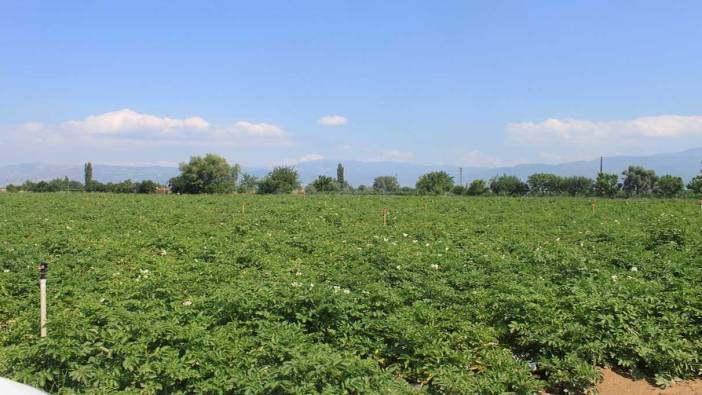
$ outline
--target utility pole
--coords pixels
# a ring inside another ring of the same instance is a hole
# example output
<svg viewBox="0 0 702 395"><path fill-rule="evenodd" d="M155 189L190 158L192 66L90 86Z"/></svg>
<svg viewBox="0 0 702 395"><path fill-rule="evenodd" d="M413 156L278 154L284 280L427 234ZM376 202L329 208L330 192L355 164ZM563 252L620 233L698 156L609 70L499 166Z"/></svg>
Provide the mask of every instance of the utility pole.
<svg viewBox="0 0 702 395"><path fill-rule="evenodd" d="M600 174L603 173L603 158L601 155L600 160L600 170L599 172Z"/></svg>
<svg viewBox="0 0 702 395"><path fill-rule="evenodd" d="M459 167L459 185L463 185L463 168L461 167Z"/></svg>

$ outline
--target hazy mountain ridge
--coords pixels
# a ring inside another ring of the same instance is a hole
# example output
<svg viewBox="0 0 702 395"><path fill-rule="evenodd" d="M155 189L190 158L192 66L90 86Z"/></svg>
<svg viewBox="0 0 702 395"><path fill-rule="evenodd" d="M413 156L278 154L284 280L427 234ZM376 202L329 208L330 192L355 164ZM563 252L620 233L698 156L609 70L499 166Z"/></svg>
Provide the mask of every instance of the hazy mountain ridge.
<svg viewBox="0 0 702 395"><path fill-rule="evenodd" d="M686 181L700 173L702 159L702 147L681 152L658 154L646 156L622 156L604 157L604 172L620 173L630 165L639 165L653 169L660 175L671 174L683 177ZM419 176L430 171L443 170L454 176L457 183L459 179L458 166L387 162L340 161L344 165L347 182L355 186L362 184L371 185L374 177L381 175L396 175L402 185L413 186ZM505 167L463 167L463 182L467 183L476 178L488 179L496 175L505 174L512 174L524 179L533 173L544 172L565 176L577 175L595 177L599 169L599 158L594 160L570 162L558 164L527 164ZM0 166L0 185L20 184L27 180L36 181L67 177L82 181L83 177L83 165L54 165L42 163L29 163L25 164ZM177 167L157 166L122 166L94 164L94 178L101 182L114 182L130 179L137 181L148 179L164 183L179 173ZM309 183L319 175L336 176L337 160L318 160L300 163L295 166L303 183ZM268 173L268 169L249 167L243 167L242 171L261 177Z"/></svg>

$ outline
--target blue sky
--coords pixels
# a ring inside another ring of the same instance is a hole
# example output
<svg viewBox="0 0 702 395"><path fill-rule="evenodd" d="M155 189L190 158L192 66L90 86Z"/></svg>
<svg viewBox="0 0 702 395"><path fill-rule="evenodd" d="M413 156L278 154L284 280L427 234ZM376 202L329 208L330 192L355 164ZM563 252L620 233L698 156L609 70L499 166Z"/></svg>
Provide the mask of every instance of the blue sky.
<svg viewBox="0 0 702 395"><path fill-rule="evenodd" d="M0 1L0 164L31 162L73 163L174 164L198 153L213 152L249 166L267 166L321 158L400 161L487 166L534 162L560 162L619 154L644 154L679 150L702 145L702 3L695 1L532 1L423 1L383 2L347 1L147 2L35 1Z"/></svg>

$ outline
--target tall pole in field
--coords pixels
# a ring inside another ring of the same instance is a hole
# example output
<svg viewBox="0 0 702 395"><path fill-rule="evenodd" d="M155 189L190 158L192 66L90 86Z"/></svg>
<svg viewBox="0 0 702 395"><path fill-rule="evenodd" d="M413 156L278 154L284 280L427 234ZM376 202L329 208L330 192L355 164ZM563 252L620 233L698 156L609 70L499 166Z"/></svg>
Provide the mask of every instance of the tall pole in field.
<svg viewBox="0 0 702 395"><path fill-rule="evenodd" d="M601 155L600 160L600 168L599 172L600 174L603 173L603 158Z"/></svg>
<svg viewBox="0 0 702 395"><path fill-rule="evenodd" d="M463 168L461 167L459 167L459 185L463 185Z"/></svg>
<svg viewBox="0 0 702 395"><path fill-rule="evenodd" d="M48 263L42 261L39 266L40 278L39 283L40 281L40 336L43 338L47 336L46 322L47 318L46 307L46 273L48 269Z"/></svg>

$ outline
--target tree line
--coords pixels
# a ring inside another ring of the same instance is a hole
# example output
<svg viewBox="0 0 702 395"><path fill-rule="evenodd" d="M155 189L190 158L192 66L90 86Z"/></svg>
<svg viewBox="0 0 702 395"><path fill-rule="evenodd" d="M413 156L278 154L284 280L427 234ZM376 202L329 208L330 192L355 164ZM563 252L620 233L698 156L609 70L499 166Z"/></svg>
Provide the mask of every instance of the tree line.
<svg viewBox="0 0 702 395"><path fill-rule="evenodd" d="M141 194L156 193L158 188L163 186L154 181L146 180L136 182L129 179L120 182L112 183L102 183L93 179L93 170L92 163L89 162L84 165L84 182L69 179L68 177L62 178L58 178L47 181L32 182L28 180L21 185L13 185L11 184L6 187L7 192L18 192L22 191L31 192L59 192L63 191L70 192L96 192L119 193L137 193Z"/></svg>
<svg viewBox="0 0 702 395"><path fill-rule="evenodd" d="M346 181L344 166L339 162L336 171L336 177L321 175L303 189L307 194L326 193L353 193L358 194L437 195L445 194L478 196L483 195L524 196L557 196L642 197L646 196L665 197L674 197L686 194L702 194L702 171L685 185L681 177L670 175L657 176L655 171L638 166L630 166L621 174L600 172L595 179L582 176L564 177L548 173L537 173L530 175L525 182L516 176L504 174L487 180L477 179L465 185L455 185L454 178L444 171L429 172L420 177L413 188L400 186L396 176L377 176L371 186L361 185L355 188ZM182 194L226 193L282 194L302 191L298 173L292 166L277 167L260 179L250 174L242 173L239 164L230 165L225 158L212 154L194 156L179 165L180 175L170 179L168 185L170 192ZM7 191L55 192L60 191L74 191L128 193L154 193L161 185L152 181L133 182L128 180L117 183L100 183L93 179L91 163L86 163L84 169L84 184L64 178L34 183L29 180L20 186L8 185Z"/></svg>

